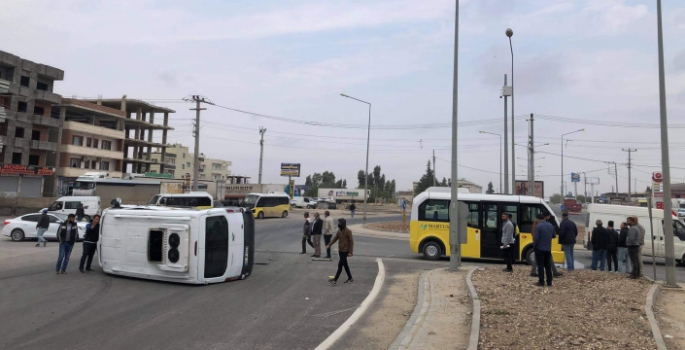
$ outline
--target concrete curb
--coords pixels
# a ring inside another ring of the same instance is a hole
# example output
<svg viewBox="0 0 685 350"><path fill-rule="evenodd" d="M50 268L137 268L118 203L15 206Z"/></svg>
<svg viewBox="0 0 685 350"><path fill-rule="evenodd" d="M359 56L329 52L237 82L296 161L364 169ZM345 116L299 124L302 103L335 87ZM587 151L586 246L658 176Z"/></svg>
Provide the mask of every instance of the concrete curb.
<svg viewBox="0 0 685 350"><path fill-rule="evenodd" d="M407 230L381 230L373 228L374 227L369 227L369 224L362 224L362 228L366 229L366 230L382 232L394 233L398 233L409 234L409 231Z"/></svg>
<svg viewBox="0 0 685 350"><path fill-rule="evenodd" d="M466 277L466 280L469 291L469 294L471 297L473 308L471 328L467 350L477 350L479 341L480 320L481 310L481 303L471 279L473 274L478 268L478 267L471 268Z"/></svg>
<svg viewBox="0 0 685 350"><path fill-rule="evenodd" d="M424 318L427 313L430 306L430 284L427 280L427 275L431 272L436 270L432 270L421 273L418 288L417 303L410 318L403 329L395 339L389 348L389 350L397 350L406 349L417 332Z"/></svg>
<svg viewBox="0 0 685 350"><path fill-rule="evenodd" d="M645 309L655 342L659 350L667 350L667 348L658 324L653 310L653 307L656 301L656 298L660 289L660 284L653 284L650 290L646 299L646 304Z"/></svg>

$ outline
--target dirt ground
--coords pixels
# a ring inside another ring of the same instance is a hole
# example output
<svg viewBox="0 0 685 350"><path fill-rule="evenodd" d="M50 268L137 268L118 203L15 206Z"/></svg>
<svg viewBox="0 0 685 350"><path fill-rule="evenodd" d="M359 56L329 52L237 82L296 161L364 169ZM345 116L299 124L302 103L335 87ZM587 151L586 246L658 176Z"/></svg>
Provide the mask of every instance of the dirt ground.
<svg viewBox="0 0 685 350"><path fill-rule="evenodd" d="M399 221L395 221L391 222L371 223L364 226L370 229L382 231L399 232L408 232L409 228L409 221L405 222Z"/></svg>
<svg viewBox="0 0 685 350"><path fill-rule="evenodd" d="M685 290L681 289L663 289L658 293L657 302L655 306L655 311L661 332L669 349L685 349Z"/></svg>
<svg viewBox="0 0 685 350"><path fill-rule="evenodd" d="M647 280L632 280L621 274L584 270L577 270L553 280L553 287L538 287L536 278L529 277L529 268L516 266L514 273L503 273L501 267L492 267L474 272L473 280L482 303L479 349L633 349L656 349L644 309L647 294L651 285Z"/></svg>

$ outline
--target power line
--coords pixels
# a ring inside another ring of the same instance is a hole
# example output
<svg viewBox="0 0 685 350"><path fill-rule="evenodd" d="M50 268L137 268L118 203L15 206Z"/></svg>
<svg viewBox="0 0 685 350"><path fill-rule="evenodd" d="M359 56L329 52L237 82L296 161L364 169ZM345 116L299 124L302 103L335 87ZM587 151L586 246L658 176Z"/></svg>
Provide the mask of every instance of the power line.
<svg viewBox="0 0 685 350"><path fill-rule="evenodd" d="M584 124L602 126L620 127L629 128L649 128L656 129L660 128L660 124L656 123L640 123L621 121L623 122L615 122L599 120L583 119L573 117L573 118L546 115L540 114L536 114L536 117L545 120L557 122L577 124ZM669 122L668 128L685 128L685 124L670 124ZM525 118L525 116L521 116L517 118Z"/></svg>

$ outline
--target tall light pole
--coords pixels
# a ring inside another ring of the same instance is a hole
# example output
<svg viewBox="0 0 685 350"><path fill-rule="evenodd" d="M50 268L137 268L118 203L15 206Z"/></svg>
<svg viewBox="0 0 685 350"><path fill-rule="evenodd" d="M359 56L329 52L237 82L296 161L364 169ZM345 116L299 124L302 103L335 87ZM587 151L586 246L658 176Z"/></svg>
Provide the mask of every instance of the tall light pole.
<svg viewBox="0 0 685 350"><path fill-rule="evenodd" d="M502 177L502 135L500 134L483 131L479 131L479 133L492 135L499 136L500 140L500 157L499 155L500 161L500 181L499 192L502 193L503 178Z"/></svg>
<svg viewBox="0 0 685 350"><path fill-rule="evenodd" d="M564 194L564 181L565 177L563 167L564 163L563 162L563 158L564 152L563 154L564 146L564 136L575 133L582 132L584 131L584 129L580 129L575 131L567 133L561 135L561 196L562 202L563 204Z"/></svg>
<svg viewBox="0 0 685 350"><path fill-rule="evenodd" d="M370 136L371 110L371 103L349 96L341 92L341 96L348 98L367 104L369 108L368 126L367 133L367 144L366 161L365 176L364 199L364 204L363 223L366 224L367 212L368 188L368 174L369 158Z"/></svg>
<svg viewBox="0 0 685 350"><path fill-rule="evenodd" d="M456 0L455 13L455 29L454 52L453 82L452 125L452 143L451 176L452 180L451 193L450 218L450 271L455 271L459 269L461 257L461 247L459 234L458 195L458 155L457 151L458 133L458 60L459 26L459 0Z"/></svg>
<svg viewBox="0 0 685 350"><path fill-rule="evenodd" d="M666 95L664 65L662 15L661 0L657 0L658 47L659 75L660 107L661 140L663 185L664 211L665 258L666 272L666 285L672 287L676 287L674 249L673 226L673 220L670 214L672 210L671 197L671 193L670 162L668 145L668 131L666 101Z"/></svg>
<svg viewBox="0 0 685 350"><path fill-rule="evenodd" d="M509 39L511 55L511 64L512 86L511 93L512 101L511 128L512 134L512 193L515 193L515 183L516 179L515 172L515 145L515 128L514 124L515 114L514 96L515 98L514 89L514 63L513 46L511 37L513 36L513 31L510 27L504 32Z"/></svg>

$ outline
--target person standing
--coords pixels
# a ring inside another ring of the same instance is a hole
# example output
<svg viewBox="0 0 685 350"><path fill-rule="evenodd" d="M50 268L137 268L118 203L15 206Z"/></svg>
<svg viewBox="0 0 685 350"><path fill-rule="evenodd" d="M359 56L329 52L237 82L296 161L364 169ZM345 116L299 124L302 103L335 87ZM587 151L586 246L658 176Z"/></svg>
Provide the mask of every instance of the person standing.
<svg viewBox="0 0 685 350"><path fill-rule="evenodd" d="M628 246L629 254L631 262L632 272L630 277L634 279L638 279L641 275L641 267L638 261L639 257L639 251L641 250L640 241L640 231L637 225L635 217L630 217L626 219L630 227L627 234L626 245Z"/></svg>
<svg viewBox="0 0 685 350"><path fill-rule="evenodd" d="M314 214L314 221L312 225L312 234L315 253L311 256L315 258L320 258L321 252L321 240L323 224L323 220L320 219L320 215L317 211Z"/></svg>
<svg viewBox="0 0 685 350"><path fill-rule="evenodd" d="M503 271L508 272L513 272L513 255L515 239L514 238L514 233L515 231L514 226L507 213L503 213L501 217L502 221L501 248L504 254L504 259L507 266Z"/></svg>
<svg viewBox="0 0 685 350"><path fill-rule="evenodd" d="M543 220L537 224L533 236L533 246L536 258L539 262L538 267L538 286L545 286L545 276L546 278L546 284L551 287L553 278L551 250L552 241L555 233L555 227L544 219L544 214L538 214L538 219Z"/></svg>
<svg viewBox="0 0 685 350"><path fill-rule="evenodd" d="M57 235L60 243L59 246L59 254L56 266L56 274L66 274L66 270L74 244L77 238L78 232L78 227L75 221L75 214L69 214L66 222L60 225Z"/></svg>
<svg viewBox="0 0 685 350"><path fill-rule="evenodd" d="M640 243L640 248L638 252L638 256L639 270L640 272L639 277L642 277L644 272L643 261L643 253L642 251L645 244L645 236L646 232L644 227L640 224L637 216L633 216L634 223L637 227L640 233L639 239Z"/></svg>
<svg viewBox="0 0 685 350"><path fill-rule="evenodd" d="M336 274L334 278L329 280L329 283L335 286L343 268L344 268L348 278L346 284L354 282L348 265L347 258L353 256L353 251L354 243L352 233L350 229L346 227L346 220L341 217L338 221L338 231L336 235L332 240L330 244L325 247L329 249L331 245L338 241L338 245L339 257L340 257Z"/></svg>
<svg viewBox="0 0 685 350"><path fill-rule="evenodd" d="M625 222L621 223L620 232L618 240L618 271L620 272L631 273L631 265L630 260L627 243L628 228L627 224Z"/></svg>
<svg viewBox="0 0 685 350"><path fill-rule="evenodd" d="M354 217L356 211L356 207L354 203L352 203L349 207L350 212L351 216L351 218L355 218Z"/></svg>
<svg viewBox="0 0 685 350"><path fill-rule="evenodd" d="M333 224L334 226L333 220L330 216L330 211L325 211L324 215L323 232L324 242L326 246L326 254L327 252L326 258L331 260L331 255L330 248L328 247L332 238L334 231Z"/></svg>
<svg viewBox="0 0 685 350"><path fill-rule="evenodd" d="M79 270L82 273L84 273L84 262L85 264L85 271L91 271L91 264L97 247L97 243L99 239L100 219L100 215L96 214L93 218L92 223L88 224L85 235L83 245L83 253L80 261Z"/></svg>
<svg viewBox="0 0 685 350"><path fill-rule="evenodd" d="M308 244L313 248L314 248L313 241L312 243L311 236L311 223L309 215L309 213L305 211L304 216L305 220L303 228L303 235L301 245L302 243L302 252L299 254L306 254L306 245Z"/></svg>
<svg viewBox="0 0 685 350"><path fill-rule="evenodd" d="M79 203L76 209L76 218L78 222L81 222L85 216L85 212L83 202L79 202Z"/></svg>
<svg viewBox="0 0 685 350"><path fill-rule="evenodd" d="M576 241L578 232L576 224L568 218L568 213L563 211L562 216L562 221L560 225L559 243L561 244L565 256L567 267L567 271L574 271L574 248Z"/></svg>
<svg viewBox="0 0 685 350"><path fill-rule="evenodd" d="M532 235L535 231L536 225L543 221L547 222L554 227L556 226L551 223L551 213L543 213L543 219L538 219L539 215L536 217L536 221L533 224L531 231ZM533 262L531 268L531 277L538 277L538 265L537 260L533 252ZM551 266L553 274L553 277L558 278L563 275L557 268L553 261L550 261ZM554 239L556 236L556 229L553 236ZM550 256L551 259L551 253Z"/></svg>
<svg viewBox="0 0 685 350"><path fill-rule="evenodd" d="M614 221L609 221L607 228L608 239L607 254L607 271L612 272L612 261L613 263L615 272L618 272L618 255L617 257L618 249L618 232L614 228Z"/></svg>
<svg viewBox="0 0 685 350"><path fill-rule="evenodd" d="M44 209L41 216L38 221L36 227L37 231L38 243L34 246L39 247L41 242L45 248L47 241L43 236L45 232L49 229L50 222L50 218L48 215L48 210Z"/></svg>
<svg viewBox="0 0 685 350"><path fill-rule="evenodd" d="M599 270L604 272L605 268L606 254L608 246L608 234L606 229L602 226L603 224L601 220L596 220L596 226L593 230L591 240L593 246L593 250L591 268L593 270L597 270L597 265L599 261Z"/></svg>

